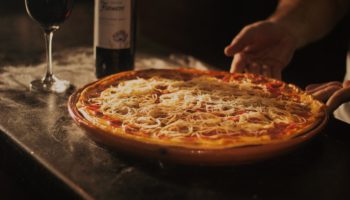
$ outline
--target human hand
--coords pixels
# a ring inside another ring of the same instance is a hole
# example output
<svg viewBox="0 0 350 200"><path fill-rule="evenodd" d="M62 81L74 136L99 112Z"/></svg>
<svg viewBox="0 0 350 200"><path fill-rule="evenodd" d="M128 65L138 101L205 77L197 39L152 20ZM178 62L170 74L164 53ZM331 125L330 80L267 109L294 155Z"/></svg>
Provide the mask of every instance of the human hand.
<svg viewBox="0 0 350 200"><path fill-rule="evenodd" d="M282 26L275 22L266 20L254 23L243 28L237 36L233 40L230 45L227 46L224 51L227 56L232 56L233 59L230 72L246 72L265 75L269 77L280 79L282 70L290 61L297 47L297 41L295 36Z"/></svg>
<svg viewBox="0 0 350 200"><path fill-rule="evenodd" d="M328 113L332 113L343 103L350 101L350 80L346 80L343 84L339 82L331 82L320 84L312 84L307 86L306 88L306 92L312 95L317 99L326 103Z"/></svg>

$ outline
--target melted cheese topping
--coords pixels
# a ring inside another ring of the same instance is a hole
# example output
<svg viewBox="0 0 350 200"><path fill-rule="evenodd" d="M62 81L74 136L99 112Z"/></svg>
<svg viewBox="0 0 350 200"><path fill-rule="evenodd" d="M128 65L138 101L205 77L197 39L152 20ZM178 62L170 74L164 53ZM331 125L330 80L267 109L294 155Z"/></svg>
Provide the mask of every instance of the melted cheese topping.
<svg viewBox="0 0 350 200"><path fill-rule="evenodd" d="M148 79L139 78L131 80L122 81L116 86L112 86L102 91L99 97L89 98L89 105L97 106L104 116L108 116L111 119L120 121L121 128L127 133L133 130L147 134L151 138L187 138L191 137L216 139L241 135L250 136L260 136L272 137L266 133L279 124L303 124L307 120L298 113L310 112L309 105L284 98L271 98L271 93L265 85L253 84L248 80L244 80L239 82L225 82L219 79L207 76L201 76L188 81L174 80L159 77L155 77ZM80 110L84 115L86 107Z"/></svg>

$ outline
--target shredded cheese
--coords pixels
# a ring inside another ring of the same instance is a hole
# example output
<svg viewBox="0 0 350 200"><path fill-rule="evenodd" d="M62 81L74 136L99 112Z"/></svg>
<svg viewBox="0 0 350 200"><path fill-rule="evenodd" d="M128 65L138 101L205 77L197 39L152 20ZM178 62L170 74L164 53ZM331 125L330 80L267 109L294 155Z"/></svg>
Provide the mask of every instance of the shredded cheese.
<svg viewBox="0 0 350 200"><path fill-rule="evenodd" d="M270 98L266 86L262 85L252 84L244 81L239 83L231 82L225 82L219 79L207 76L201 76L188 81L175 80L159 77L155 77L148 79L140 78L122 81L116 86L111 86L103 91L99 97L91 98L90 103L99 106L102 113L114 119L119 119L122 123L121 127L126 131L131 127L147 134L151 137L168 137L173 138L198 137L205 137L214 138L238 135L243 132L257 135L265 134L269 128L273 128L276 123L304 123L305 119L294 113L289 111L291 108L296 109L306 109L308 105L301 105L293 101L284 99Z"/></svg>

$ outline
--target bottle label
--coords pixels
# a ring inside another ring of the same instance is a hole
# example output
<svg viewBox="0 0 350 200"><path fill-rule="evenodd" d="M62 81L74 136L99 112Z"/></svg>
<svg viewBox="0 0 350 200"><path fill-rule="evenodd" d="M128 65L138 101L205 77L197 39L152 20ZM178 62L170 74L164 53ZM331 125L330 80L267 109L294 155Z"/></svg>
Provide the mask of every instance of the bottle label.
<svg viewBox="0 0 350 200"><path fill-rule="evenodd" d="M112 49L125 49L130 48L131 28L131 0L95 0L95 25L94 36L95 46L103 48Z"/></svg>

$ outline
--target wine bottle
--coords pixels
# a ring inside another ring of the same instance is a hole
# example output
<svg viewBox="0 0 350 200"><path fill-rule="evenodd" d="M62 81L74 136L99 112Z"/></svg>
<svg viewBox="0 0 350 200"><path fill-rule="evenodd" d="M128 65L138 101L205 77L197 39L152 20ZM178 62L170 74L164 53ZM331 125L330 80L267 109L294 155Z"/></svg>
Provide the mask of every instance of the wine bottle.
<svg viewBox="0 0 350 200"><path fill-rule="evenodd" d="M94 32L94 50L96 77L99 78L122 71L132 70L134 66L135 24L135 0L95 0Z"/></svg>

